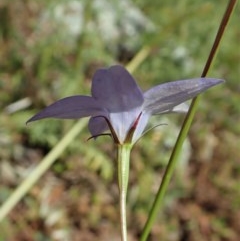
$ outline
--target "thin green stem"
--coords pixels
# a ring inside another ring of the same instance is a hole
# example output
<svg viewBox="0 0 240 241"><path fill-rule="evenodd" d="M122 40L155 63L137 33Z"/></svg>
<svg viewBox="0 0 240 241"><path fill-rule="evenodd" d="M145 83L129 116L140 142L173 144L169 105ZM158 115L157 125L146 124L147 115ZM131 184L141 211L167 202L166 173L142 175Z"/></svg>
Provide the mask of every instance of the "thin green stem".
<svg viewBox="0 0 240 241"><path fill-rule="evenodd" d="M129 144L124 144L122 145L118 145L117 149L118 151L118 176L119 192L120 198L119 196L120 202L120 215L121 233L121 237L122 241L127 241L127 230L126 205L127 189L128 187L129 169L130 153L131 149L131 145Z"/></svg>
<svg viewBox="0 0 240 241"><path fill-rule="evenodd" d="M192 111L189 111L186 118L183 126L180 132L176 143L174 147L169 161L165 172L160 186L155 199L148 218L141 236L140 241L146 241L149 234L152 226L155 220L158 213L158 211L162 204L163 200L165 194L171 178L176 165L177 159L181 150L182 145L185 139L191 124L193 116L194 116L197 106L195 103L192 107ZM196 99L192 101L197 103L200 99Z"/></svg>
<svg viewBox="0 0 240 241"><path fill-rule="evenodd" d="M192 102L188 113L187 114L180 132L174 147L169 161L160 186L154 202L152 207L147 221L143 230L142 235L140 238L140 241L146 241L149 234L152 226L156 218L159 209L162 204L165 193L175 168L176 164L181 148L190 128L192 121L196 111L199 100L199 97L195 97ZM204 77L206 76L210 68L222 37L226 26L232 13L236 3L236 0L230 0L223 17L217 33L216 37L205 66L203 72L201 76Z"/></svg>
<svg viewBox="0 0 240 241"><path fill-rule="evenodd" d="M39 164L29 175L16 189L11 195L3 204L0 208L0 223L6 216L14 207L25 195L29 190L39 179L49 168L56 160L59 156L72 141L81 131L86 125L86 120L79 120L63 138L49 153Z"/></svg>
<svg viewBox="0 0 240 241"><path fill-rule="evenodd" d="M149 54L151 50L152 49L148 46L144 46L135 56L133 60L132 58L132 61L128 63L127 67L126 65L127 70L131 73L146 59Z"/></svg>

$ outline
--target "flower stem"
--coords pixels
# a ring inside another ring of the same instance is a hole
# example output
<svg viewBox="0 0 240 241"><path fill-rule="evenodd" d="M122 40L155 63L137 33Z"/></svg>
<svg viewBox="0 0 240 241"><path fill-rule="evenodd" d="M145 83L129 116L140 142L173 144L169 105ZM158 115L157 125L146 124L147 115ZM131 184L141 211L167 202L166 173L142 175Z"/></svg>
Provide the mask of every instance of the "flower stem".
<svg viewBox="0 0 240 241"><path fill-rule="evenodd" d="M118 147L118 178L120 201L120 212L121 232L121 240L123 241L127 241L127 228L126 209L126 200L128 184L129 172L129 167L130 153L132 146L129 144L122 144L124 145L119 144Z"/></svg>

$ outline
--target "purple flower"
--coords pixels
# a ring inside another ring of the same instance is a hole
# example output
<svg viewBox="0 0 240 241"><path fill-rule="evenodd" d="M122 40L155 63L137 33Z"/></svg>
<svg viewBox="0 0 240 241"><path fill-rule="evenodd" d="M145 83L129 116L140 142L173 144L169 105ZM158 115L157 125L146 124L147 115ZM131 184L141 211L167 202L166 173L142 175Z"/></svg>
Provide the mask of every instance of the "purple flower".
<svg viewBox="0 0 240 241"><path fill-rule="evenodd" d="M151 115L174 112L186 112L188 108L184 103L187 100L192 98L211 87L224 82L223 80L210 78L200 78L170 82L158 85L144 92L139 87L133 78L125 68L119 65L116 65L109 68L97 70L93 77L92 89L91 90L92 96L77 95L64 98L59 100L42 110L27 121L30 122L46 118L75 119L91 116L88 126L92 136L97 137L107 130L110 130L115 142L120 144L127 143L135 143L141 136L146 126Z"/></svg>

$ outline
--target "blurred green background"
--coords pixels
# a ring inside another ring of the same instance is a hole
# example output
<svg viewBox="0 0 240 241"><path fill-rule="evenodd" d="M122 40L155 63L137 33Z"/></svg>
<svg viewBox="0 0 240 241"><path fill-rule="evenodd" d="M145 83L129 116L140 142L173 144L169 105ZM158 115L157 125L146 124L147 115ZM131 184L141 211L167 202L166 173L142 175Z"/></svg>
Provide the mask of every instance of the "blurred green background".
<svg viewBox="0 0 240 241"><path fill-rule="evenodd" d="M200 76L213 42L218 27L228 1L186 0L174 1L118 0L52 0L44 1L26 0L15 1L1 0L0 6L0 204L4 202L11 193L68 131L75 121L45 120L26 126L25 121L38 111L56 100L70 95L90 93L91 78L96 69L119 63L126 65L146 45L151 51L133 73L138 83L144 90L163 82ZM179 164L165 198L164 205L152 230L149 240L184 241L235 241L239 240L240 232L240 95L240 54L239 41L240 37L239 18L240 9L238 4L232 17L211 70L208 76L225 79L226 83L213 89L202 95L201 102L188 138L184 146L179 160ZM116 173L115 151L110 137L103 137L88 142L89 133L86 127L64 152L53 165L0 225L0 241L61 241L120 240L120 232L118 210L118 191ZM165 123L169 124L154 129L138 142L132 154L128 200L128 220L129 240L134 241L138 239L147 217L184 116L180 115L168 115L151 118L150 126Z"/></svg>

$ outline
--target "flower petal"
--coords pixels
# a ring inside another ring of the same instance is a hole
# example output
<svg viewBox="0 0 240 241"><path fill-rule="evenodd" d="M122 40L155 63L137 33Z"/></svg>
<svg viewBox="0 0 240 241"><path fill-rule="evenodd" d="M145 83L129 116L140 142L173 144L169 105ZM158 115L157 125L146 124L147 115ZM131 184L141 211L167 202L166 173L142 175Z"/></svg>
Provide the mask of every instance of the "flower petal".
<svg viewBox="0 0 240 241"><path fill-rule="evenodd" d="M97 116L95 117L91 117L89 121L88 126L90 132L93 137L95 137L101 134L105 131L109 129L108 126L108 125L105 119L101 116Z"/></svg>
<svg viewBox="0 0 240 241"><path fill-rule="evenodd" d="M136 128L135 132L134 132L132 140L134 144L140 137L141 137L143 132L144 132L146 126L147 126L149 118L150 118L150 113L148 112L142 112L141 116L137 125Z"/></svg>
<svg viewBox="0 0 240 241"><path fill-rule="evenodd" d="M113 113L109 113L109 119L112 126L117 136L120 143L124 143L125 140L130 129L135 122L141 112L142 107L138 107L136 108L135 108L130 111Z"/></svg>
<svg viewBox="0 0 240 241"><path fill-rule="evenodd" d="M125 68L119 65L116 65L109 68L97 70L93 77L92 92L92 96L111 112L123 112L142 105L143 101L143 95L141 90L138 86L133 78Z"/></svg>
<svg viewBox="0 0 240 241"><path fill-rule="evenodd" d="M101 107L99 103L93 98L89 96L82 96L78 95L80 96L73 96L64 98L57 101L52 104L41 111L39 112L27 121L27 123L30 122L46 118L52 118L71 119L75 119L83 117L98 115L103 115L104 111Z"/></svg>
<svg viewBox="0 0 240 241"><path fill-rule="evenodd" d="M189 108L189 105L186 103L182 103L178 105L173 107L173 108L166 111L160 113L184 113L188 112Z"/></svg>
<svg viewBox="0 0 240 241"><path fill-rule="evenodd" d="M144 93L144 100L143 109L150 112L152 114L159 114L167 111L172 109L176 106L186 101L187 100L192 98L211 87L224 82L224 80L209 78L195 78L197 79L182 80L171 82L165 83L154 87Z"/></svg>

